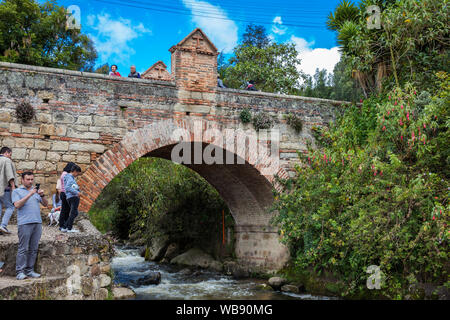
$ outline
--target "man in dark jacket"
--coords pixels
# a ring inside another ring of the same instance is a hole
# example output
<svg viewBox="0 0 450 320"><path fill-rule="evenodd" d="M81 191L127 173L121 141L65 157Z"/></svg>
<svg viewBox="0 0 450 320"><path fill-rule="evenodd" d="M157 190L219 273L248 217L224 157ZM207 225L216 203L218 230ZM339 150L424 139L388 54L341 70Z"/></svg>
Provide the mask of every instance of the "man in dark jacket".
<svg viewBox="0 0 450 320"><path fill-rule="evenodd" d="M133 64L130 68L130 75L129 73L128 77L135 78L141 78L140 73L138 72L136 72L136 68Z"/></svg>

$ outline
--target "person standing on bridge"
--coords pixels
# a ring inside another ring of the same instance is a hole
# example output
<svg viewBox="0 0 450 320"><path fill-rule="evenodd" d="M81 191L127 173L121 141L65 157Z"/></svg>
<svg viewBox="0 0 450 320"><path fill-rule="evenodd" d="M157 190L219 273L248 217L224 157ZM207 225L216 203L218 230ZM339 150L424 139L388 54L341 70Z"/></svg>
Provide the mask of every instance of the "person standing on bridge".
<svg viewBox="0 0 450 320"><path fill-rule="evenodd" d="M112 65L111 68L111 72L108 74L111 76L116 76L121 77L120 73L116 70L118 69L117 65Z"/></svg>
<svg viewBox="0 0 450 320"><path fill-rule="evenodd" d="M60 177L60 190L61 208L59 220L59 230L63 232L64 232L68 231L65 228L65 224L69 216L70 211L70 207L66 197L64 183L64 176L68 174L71 170L75 163L71 162L68 162L66 166L64 168L62 173Z"/></svg>
<svg viewBox="0 0 450 320"><path fill-rule="evenodd" d="M79 230L73 228L73 223L75 219L78 215L78 208L80 200L80 190L75 178L81 174L81 169L78 165L74 165L68 174L64 176L64 184L67 201L70 207L70 212L69 217L66 222L63 228L66 229L66 232L79 232Z"/></svg>
<svg viewBox="0 0 450 320"><path fill-rule="evenodd" d="M135 78L141 78L141 77L140 73L136 71L136 68L133 64L130 68L130 72L128 76L128 77Z"/></svg>
<svg viewBox="0 0 450 320"><path fill-rule="evenodd" d="M9 234L10 232L7 228L10 219L15 209L14 205L11 201L11 196L12 192L16 187L15 183L17 178L16 170L13 161L11 160L12 152L11 148L5 147L0 148L0 218L2 211L2 206L6 207L5 208L5 212L2 220L0 226L0 231Z"/></svg>
<svg viewBox="0 0 450 320"><path fill-rule="evenodd" d="M32 172L27 171L22 174L22 186L12 191L12 201L18 210L17 216L18 234L19 241L16 262L16 279L22 280L28 277L37 278L41 276L34 271L34 267L37 255L39 243L42 233L42 222L40 208L40 204L46 207L48 203L43 190L39 188L39 185L33 186L34 176Z"/></svg>

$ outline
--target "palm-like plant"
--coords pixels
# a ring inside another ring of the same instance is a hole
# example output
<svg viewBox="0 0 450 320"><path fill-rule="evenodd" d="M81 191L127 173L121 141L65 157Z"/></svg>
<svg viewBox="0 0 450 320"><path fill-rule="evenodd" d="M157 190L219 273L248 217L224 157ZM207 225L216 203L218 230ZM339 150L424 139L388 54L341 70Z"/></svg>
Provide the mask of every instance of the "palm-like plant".
<svg viewBox="0 0 450 320"><path fill-rule="evenodd" d="M350 21L355 22L359 19L359 15L360 11L359 8L349 1L346 0L342 0L336 8L334 12L330 12L328 16L327 22L326 22L328 29L335 31L339 31L342 26L343 26L345 22Z"/></svg>

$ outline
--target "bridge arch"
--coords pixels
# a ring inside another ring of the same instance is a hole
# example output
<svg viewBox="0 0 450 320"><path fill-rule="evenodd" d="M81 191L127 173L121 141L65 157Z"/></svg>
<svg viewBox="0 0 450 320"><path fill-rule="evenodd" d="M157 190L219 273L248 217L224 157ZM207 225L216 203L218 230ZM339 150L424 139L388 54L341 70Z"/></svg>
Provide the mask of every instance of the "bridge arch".
<svg viewBox="0 0 450 320"><path fill-rule="evenodd" d="M262 270L266 271L279 269L288 259L288 251L278 240L279 236L275 229L269 224L271 216L267 211L273 201L273 187L279 190L281 186L277 183L276 176L287 179L288 175L283 168L273 166L273 157L266 153L256 157L250 152L237 152L238 147L236 143L228 145L224 144L217 146L213 137L202 133L207 132L223 132L227 129L222 123L201 119L185 118L157 121L126 134L122 140L104 153L92 163L79 179L79 184L82 191L80 206L80 211L87 212L106 185L118 174L136 160L146 156L157 157L171 160L172 149L181 142L186 147L195 149L194 144L201 145L202 154L206 147L212 145L217 148L222 148L224 152L224 160L231 155L234 160L232 164L226 161L222 164L190 163L185 165L198 173L217 190L229 207L236 224L236 254L239 260L253 270ZM173 133L177 131L185 133L183 137ZM200 126L202 134L194 134ZM263 142L259 141L257 145L261 146ZM240 158L241 154L246 159Z"/></svg>

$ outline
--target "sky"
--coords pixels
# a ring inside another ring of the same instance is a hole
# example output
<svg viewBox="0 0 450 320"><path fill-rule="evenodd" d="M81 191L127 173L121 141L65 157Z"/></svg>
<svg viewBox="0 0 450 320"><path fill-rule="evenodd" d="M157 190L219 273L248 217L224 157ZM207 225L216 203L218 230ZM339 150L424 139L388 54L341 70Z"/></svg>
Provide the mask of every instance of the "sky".
<svg viewBox="0 0 450 320"><path fill-rule="evenodd" d="M328 15L338 4L340 0L258 0L236 1L228 0L59 0L57 4L67 7L74 5L80 8L81 31L92 38L98 53L96 68L106 63L116 64L122 76L128 75L130 65L135 64L137 71L142 73L159 60L163 61L170 71L170 47L175 45L197 27L201 28L218 49L228 57L232 54L233 49L241 40L246 27L250 23L264 26L270 38L279 43L291 42L295 44L301 60L300 71L313 75L317 67L331 72L341 56L337 46L335 33L327 29L325 23ZM39 0L40 4L45 0Z"/></svg>

